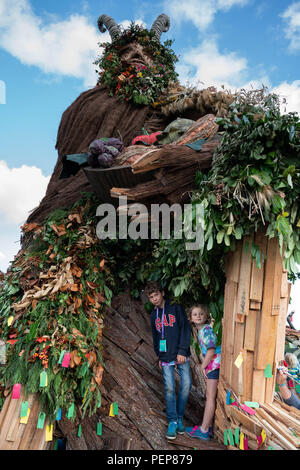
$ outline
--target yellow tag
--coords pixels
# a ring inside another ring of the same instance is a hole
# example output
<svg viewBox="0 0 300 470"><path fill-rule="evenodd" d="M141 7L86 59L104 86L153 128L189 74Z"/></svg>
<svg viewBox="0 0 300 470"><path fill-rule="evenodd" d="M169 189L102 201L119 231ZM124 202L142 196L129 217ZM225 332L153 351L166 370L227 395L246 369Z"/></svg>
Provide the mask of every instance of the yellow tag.
<svg viewBox="0 0 300 470"><path fill-rule="evenodd" d="M28 422L30 412L30 408L28 407L27 411L27 415L23 417L20 419L20 423L25 424L29 423Z"/></svg>
<svg viewBox="0 0 300 470"><path fill-rule="evenodd" d="M114 417L113 408L113 404L111 404L110 409L109 416L110 416Z"/></svg>
<svg viewBox="0 0 300 470"><path fill-rule="evenodd" d="M46 442L54 440L53 439L53 424L49 425L46 426L45 436L45 440Z"/></svg>
<svg viewBox="0 0 300 470"><path fill-rule="evenodd" d="M243 356L241 352L237 357L234 363L237 368L241 368L240 367L243 361Z"/></svg>
<svg viewBox="0 0 300 470"><path fill-rule="evenodd" d="M262 444L263 444L266 438L266 431L263 429L261 433L262 440Z"/></svg>
<svg viewBox="0 0 300 470"><path fill-rule="evenodd" d="M87 388L83 397L82 402L83 404L85 402L88 390L88 388Z"/></svg>
<svg viewBox="0 0 300 470"><path fill-rule="evenodd" d="M11 326L12 322L13 322L14 318L13 316L9 316L7 322L8 326Z"/></svg>
<svg viewBox="0 0 300 470"><path fill-rule="evenodd" d="M242 450L244 450L244 435L242 432L240 435L240 444L239 448Z"/></svg>

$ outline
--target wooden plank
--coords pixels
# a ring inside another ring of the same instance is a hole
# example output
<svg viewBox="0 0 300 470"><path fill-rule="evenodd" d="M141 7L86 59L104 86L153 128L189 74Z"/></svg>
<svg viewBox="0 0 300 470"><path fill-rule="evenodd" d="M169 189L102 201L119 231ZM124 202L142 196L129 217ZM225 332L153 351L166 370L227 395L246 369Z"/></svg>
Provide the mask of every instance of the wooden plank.
<svg viewBox="0 0 300 470"><path fill-rule="evenodd" d="M249 309L249 298L250 284L252 263L251 258L251 247L253 236L249 236L244 239L243 243L243 247L241 255L241 260L239 277L238 286L237 296L236 313L243 315L248 315ZM249 246L247 253L245 250L245 247L248 242Z"/></svg>
<svg viewBox="0 0 300 470"><path fill-rule="evenodd" d="M233 253L231 252L227 255L226 260L225 268L226 274L226 281L228 282L229 280L238 283L239 281L240 266L242 250L242 242L238 242L237 245L236 249Z"/></svg>
<svg viewBox="0 0 300 470"><path fill-rule="evenodd" d="M249 310L249 312L246 318L245 334L244 343L244 348L250 351L254 351L255 350L256 342L256 327L257 311L255 310Z"/></svg>
<svg viewBox="0 0 300 470"><path fill-rule="evenodd" d="M276 430L267 420L263 419L261 419L261 421L264 427L271 432L272 435L277 438L283 447L284 450L297 450L297 447L296 447L292 444L284 437L281 434L281 433Z"/></svg>
<svg viewBox="0 0 300 470"><path fill-rule="evenodd" d="M267 403L272 403L274 399L275 386L276 370L276 363L274 363L272 369L272 378L267 378L265 379L266 383L265 392L265 398L264 402Z"/></svg>
<svg viewBox="0 0 300 470"><path fill-rule="evenodd" d="M272 315L279 315L280 313L280 304L281 292L282 278L285 273L283 273L283 261L280 252L279 244L277 243L276 257L275 264L274 280L273 289L272 311Z"/></svg>
<svg viewBox="0 0 300 470"><path fill-rule="evenodd" d="M253 373L252 394L252 401L263 403L265 398L265 381L264 370L253 369Z"/></svg>
<svg viewBox="0 0 300 470"><path fill-rule="evenodd" d="M252 260L251 284L250 289L250 300L258 302L262 301L263 288L264 274L264 262L266 255L267 242L267 238L264 232L257 232L255 235L255 243L260 250L261 264L261 268L257 268L256 260Z"/></svg>
<svg viewBox="0 0 300 470"><path fill-rule="evenodd" d="M267 411L273 418L282 422L289 427L292 427L297 433L300 437L300 421L298 421L287 413L283 412L285 411L277 408L274 404L262 404L261 407Z"/></svg>
<svg viewBox="0 0 300 470"><path fill-rule="evenodd" d="M230 409L230 412L237 420L240 423L246 428L248 429L252 432L257 435L261 434L263 427L248 416L236 408L237 407L230 406L227 407Z"/></svg>
<svg viewBox="0 0 300 470"><path fill-rule="evenodd" d="M246 350L244 352L244 360L242 364L243 378L243 395L242 397L243 401L252 401L252 384L253 380L254 358L254 352Z"/></svg>
<svg viewBox="0 0 300 470"><path fill-rule="evenodd" d="M261 308L261 302L257 302L253 300L250 299L250 304L249 309L252 310L260 310Z"/></svg>
<svg viewBox="0 0 300 470"><path fill-rule="evenodd" d="M245 324L236 322L235 323L234 349L233 352L233 362L232 369L231 386L232 390L240 397L243 393L242 371L242 367L239 368L234 365L234 363L240 352L243 352L244 338Z"/></svg>
<svg viewBox="0 0 300 470"><path fill-rule="evenodd" d="M268 241L267 252L267 259L265 263L264 284L264 288L260 320L257 338L257 344L255 360L255 369L265 369L268 363L272 365L274 359L276 342L277 328L278 315L271 315L272 311L275 267L276 259L276 253L278 246L278 240L274 238Z"/></svg>
<svg viewBox="0 0 300 470"><path fill-rule="evenodd" d="M278 362L284 359L285 343L285 335L286 331L285 328L287 315L288 305L289 300L287 296L286 298L281 298L280 301L280 312L278 320L277 329L276 339L275 358L275 362L279 363Z"/></svg>
<svg viewBox="0 0 300 470"><path fill-rule="evenodd" d="M285 298L288 297L288 281L287 272L283 272L282 274L281 291L280 296L281 298Z"/></svg>
<svg viewBox="0 0 300 470"><path fill-rule="evenodd" d="M231 383L232 365L232 361L234 345L235 325L234 317L235 315L235 306L237 287L237 283L228 279L225 286L224 299L224 306L223 327L221 353L221 359L220 374L224 376L225 380L229 383Z"/></svg>

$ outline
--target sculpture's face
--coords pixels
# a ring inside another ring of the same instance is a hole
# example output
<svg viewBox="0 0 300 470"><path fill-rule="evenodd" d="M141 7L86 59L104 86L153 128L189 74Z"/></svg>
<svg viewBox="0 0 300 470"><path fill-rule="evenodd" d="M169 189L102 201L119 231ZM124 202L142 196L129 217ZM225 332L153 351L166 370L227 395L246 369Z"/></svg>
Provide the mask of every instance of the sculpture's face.
<svg viewBox="0 0 300 470"><path fill-rule="evenodd" d="M121 60L122 66L126 68L131 65L136 65L146 66L150 67L153 66L153 59L147 51L145 47L144 47L139 43L135 41L126 45L119 50L119 55Z"/></svg>

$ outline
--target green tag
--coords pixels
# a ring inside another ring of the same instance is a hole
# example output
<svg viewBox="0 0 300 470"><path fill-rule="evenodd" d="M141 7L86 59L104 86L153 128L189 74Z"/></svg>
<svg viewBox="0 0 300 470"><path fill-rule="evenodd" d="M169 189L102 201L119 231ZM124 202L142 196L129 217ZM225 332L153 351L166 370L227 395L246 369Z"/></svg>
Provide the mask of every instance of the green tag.
<svg viewBox="0 0 300 470"><path fill-rule="evenodd" d="M228 431L229 441L231 446L234 446L234 441L232 429L229 429Z"/></svg>
<svg viewBox="0 0 300 470"><path fill-rule="evenodd" d="M58 362L58 364L61 364L64 356L66 352L67 351L63 350L60 355Z"/></svg>
<svg viewBox="0 0 300 470"><path fill-rule="evenodd" d="M235 431L235 442L238 446L240 441L239 438L239 428L236 428Z"/></svg>
<svg viewBox="0 0 300 470"><path fill-rule="evenodd" d="M20 417L23 418L21 417L25 417L27 416L28 406L28 402L22 402L21 407Z"/></svg>
<svg viewBox="0 0 300 470"><path fill-rule="evenodd" d="M227 434L227 430L225 428L224 433L224 443L226 447L228 444Z"/></svg>
<svg viewBox="0 0 300 470"><path fill-rule="evenodd" d="M300 393L300 385L298 384L296 384L296 392L299 393Z"/></svg>
<svg viewBox="0 0 300 470"><path fill-rule="evenodd" d="M66 415L68 419L70 419L74 416L75 406L73 402L68 409L67 414L68 415Z"/></svg>
<svg viewBox="0 0 300 470"><path fill-rule="evenodd" d="M97 435L100 436L102 435L102 422L98 422L97 425Z"/></svg>
<svg viewBox="0 0 300 470"><path fill-rule="evenodd" d="M259 403L255 402L245 401L244 404L249 407L252 408L259 408Z"/></svg>
<svg viewBox="0 0 300 470"><path fill-rule="evenodd" d="M37 428L38 429L43 429L46 416L47 415L43 412L40 412L38 417Z"/></svg>
<svg viewBox="0 0 300 470"><path fill-rule="evenodd" d="M267 364L266 369L264 371L265 378L272 378L272 369L270 364Z"/></svg>
<svg viewBox="0 0 300 470"><path fill-rule="evenodd" d="M47 373L44 371L42 371L40 375L40 387L45 387L47 384Z"/></svg>
<svg viewBox="0 0 300 470"><path fill-rule="evenodd" d="M58 440L56 439L54 447L54 450L58 450Z"/></svg>
<svg viewBox="0 0 300 470"><path fill-rule="evenodd" d="M81 425L79 425L78 430L77 436L80 438L82 433L82 430Z"/></svg>
<svg viewBox="0 0 300 470"><path fill-rule="evenodd" d="M269 445L268 450L274 450L274 449L271 445L270 447Z"/></svg>
<svg viewBox="0 0 300 470"><path fill-rule="evenodd" d="M118 415L118 404L119 403L115 402L113 404L113 413L114 415Z"/></svg>

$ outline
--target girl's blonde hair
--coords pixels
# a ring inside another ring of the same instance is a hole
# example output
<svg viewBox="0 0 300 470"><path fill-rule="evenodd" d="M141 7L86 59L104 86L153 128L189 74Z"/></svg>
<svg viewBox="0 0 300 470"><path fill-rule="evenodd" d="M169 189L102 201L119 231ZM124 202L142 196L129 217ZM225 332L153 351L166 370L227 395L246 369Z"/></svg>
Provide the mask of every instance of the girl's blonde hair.
<svg viewBox="0 0 300 470"><path fill-rule="evenodd" d="M294 354L290 353L286 353L284 358L288 366L288 368L295 368L297 365L297 358Z"/></svg>
<svg viewBox="0 0 300 470"><path fill-rule="evenodd" d="M202 312L206 314L206 323L210 324L212 319L210 314L208 305L206 304L196 304L189 308L188 313L188 318L191 323L192 323L192 319L191 318L193 309L195 308L199 308Z"/></svg>

